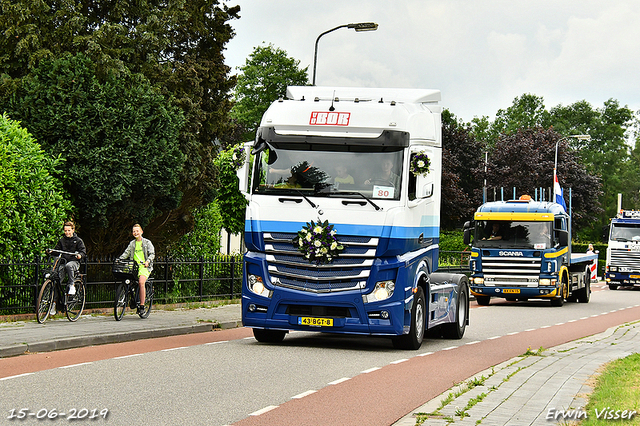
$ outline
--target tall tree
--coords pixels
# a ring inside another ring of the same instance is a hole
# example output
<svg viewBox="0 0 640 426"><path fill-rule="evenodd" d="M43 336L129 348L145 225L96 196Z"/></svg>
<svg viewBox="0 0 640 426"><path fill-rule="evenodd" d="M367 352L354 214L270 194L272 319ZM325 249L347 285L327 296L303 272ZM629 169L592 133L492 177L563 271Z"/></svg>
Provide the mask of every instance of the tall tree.
<svg viewBox="0 0 640 426"><path fill-rule="evenodd" d="M40 65L24 78L12 101L4 105L13 117L20 117L41 140L44 148L65 158L64 177L77 211L76 218L83 228L83 236L91 253L114 253L128 236L132 224L139 223L145 226L161 213L178 207L180 203L179 178L185 159L179 148L178 135L183 121L182 110L170 104L141 74L128 76L123 71L119 78L109 77L102 83L97 79L92 62L83 54L52 60L41 60Z"/></svg>
<svg viewBox="0 0 640 426"><path fill-rule="evenodd" d="M94 65L97 81L102 84L109 78L141 74L171 103L181 108L184 121L179 134L180 149L186 160L178 170L179 176L177 194L180 201L178 206L156 211L157 216L151 220L146 232L157 237L177 237L192 227L191 210L213 200L216 188L216 171L213 161L220 145L228 145L231 126L227 115L231 107L230 94L236 79L229 75L230 68L224 64L223 52L226 44L234 35L228 21L238 18L239 7L220 6L219 0L121 2L80 0L76 2L62 2L27 0L0 0L0 24L4 36L0 42L0 100L13 97L23 78L33 72L43 59L52 60L67 54L84 53Z"/></svg>
<svg viewBox="0 0 640 426"><path fill-rule="evenodd" d="M442 116L443 153L441 223L443 229L453 229L460 226L472 217L475 210L482 202L482 191L477 182L482 182L484 162L484 144L474 137L468 127L458 122L453 114L449 110L444 110Z"/></svg>
<svg viewBox="0 0 640 426"><path fill-rule="evenodd" d="M516 132L520 129L541 127L548 128L549 113L545 107L543 98L532 94L527 93L515 98L512 103L512 105L505 110L501 109L497 111L495 121L491 124L490 139L490 144L496 143L501 134L512 134Z"/></svg>
<svg viewBox="0 0 640 426"><path fill-rule="evenodd" d="M520 130L513 134L502 136L489 156L487 176L488 186L510 188L516 188L518 196L524 194L534 194L537 188L546 188L547 200L553 187L553 172L555 161L555 147L558 142L558 175L562 188L572 188L571 203L574 231L583 226L589 226L602 211L599 201L601 182L598 176L588 172L581 163L578 152L570 146L568 140L551 129L536 128Z"/></svg>
<svg viewBox="0 0 640 426"><path fill-rule="evenodd" d="M255 136L255 132L260 122L262 116L272 102L286 95L286 88L290 85L308 85L307 67L299 68L300 61L288 56L286 51L270 45L256 47L246 60L244 65L240 69L234 94L235 104L231 112L233 117L245 128L244 140L252 140Z"/></svg>
<svg viewBox="0 0 640 426"><path fill-rule="evenodd" d="M608 224L608 218L615 214L617 193L627 193L628 189L640 184L640 176L635 176L627 172L632 165L629 161L630 148L627 144L627 136L633 122L634 114L627 106L620 106L618 100L608 99L602 108L595 109L585 101L580 101L566 107L560 106L552 108L550 120L556 130L566 135L581 134L591 135L591 140L570 139L572 146L579 151L584 165L592 173L599 175L602 179L603 198L601 202L606 213L600 218L600 225Z"/></svg>

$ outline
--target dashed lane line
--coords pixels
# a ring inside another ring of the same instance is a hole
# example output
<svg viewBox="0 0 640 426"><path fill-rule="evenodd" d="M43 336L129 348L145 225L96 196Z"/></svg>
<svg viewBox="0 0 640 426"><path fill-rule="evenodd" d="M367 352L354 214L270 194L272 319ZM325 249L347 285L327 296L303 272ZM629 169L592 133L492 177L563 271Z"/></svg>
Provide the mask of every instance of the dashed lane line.
<svg viewBox="0 0 640 426"><path fill-rule="evenodd" d="M308 391L301 393L290 398L295 399L299 399L304 398L304 397L312 394L318 391L314 390L308 390Z"/></svg>

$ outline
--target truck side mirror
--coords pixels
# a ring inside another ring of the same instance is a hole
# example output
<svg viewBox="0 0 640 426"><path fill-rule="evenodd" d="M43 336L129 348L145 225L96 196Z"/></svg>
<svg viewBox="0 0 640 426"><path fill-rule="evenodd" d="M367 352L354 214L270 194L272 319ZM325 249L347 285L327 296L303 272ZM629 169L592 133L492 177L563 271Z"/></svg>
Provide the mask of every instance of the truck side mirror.
<svg viewBox="0 0 640 426"><path fill-rule="evenodd" d="M559 231L558 235L559 237L559 242L560 246L568 246L569 240L567 231Z"/></svg>
<svg viewBox="0 0 640 426"><path fill-rule="evenodd" d="M240 192L246 196L248 193L249 178L250 160L250 150L252 143L248 142L244 144L245 150L246 155L244 164L235 172L238 178L238 188Z"/></svg>
<svg viewBox="0 0 640 426"><path fill-rule="evenodd" d="M463 241L465 245L470 245L471 241L471 232L474 228L473 229L472 224L470 221L466 221L463 227Z"/></svg>

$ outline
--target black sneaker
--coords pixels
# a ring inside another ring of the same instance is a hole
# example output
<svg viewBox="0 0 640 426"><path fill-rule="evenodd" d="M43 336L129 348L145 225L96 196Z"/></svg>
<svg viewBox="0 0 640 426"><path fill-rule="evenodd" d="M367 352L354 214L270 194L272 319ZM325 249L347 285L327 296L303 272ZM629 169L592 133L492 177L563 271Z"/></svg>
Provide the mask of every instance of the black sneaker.
<svg viewBox="0 0 640 426"><path fill-rule="evenodd" d="M137 313L140 315L144 314L145 310L145 307L142 305L137 307Z"/></svg>

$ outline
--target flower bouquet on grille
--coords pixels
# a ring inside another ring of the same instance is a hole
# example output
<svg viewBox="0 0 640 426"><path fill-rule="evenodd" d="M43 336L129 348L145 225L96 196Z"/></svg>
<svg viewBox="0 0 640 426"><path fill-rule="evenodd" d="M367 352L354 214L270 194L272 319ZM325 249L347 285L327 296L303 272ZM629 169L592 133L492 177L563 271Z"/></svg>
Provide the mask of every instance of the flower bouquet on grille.
<svg viewBox="0 0 640 426"><path fill-rule="evenodd" d="M335 235L336 232L327 220L321 223L319 219L317 222L312 221L308 223L298 232L297 236L293 239L293 243L306 259L313 263L320 264L325 264L330 262L335 258L344 250L344 246L340 244Z"/></svg>
<svg viewBox="0 0 640 426"><path fill-rule="evenodd" d="M430 169L430 164L431 162L429 157L424 153L420 152L413 155L410 162L410 170L415 176L420 175L425 176L429 173Z"/></svg>

